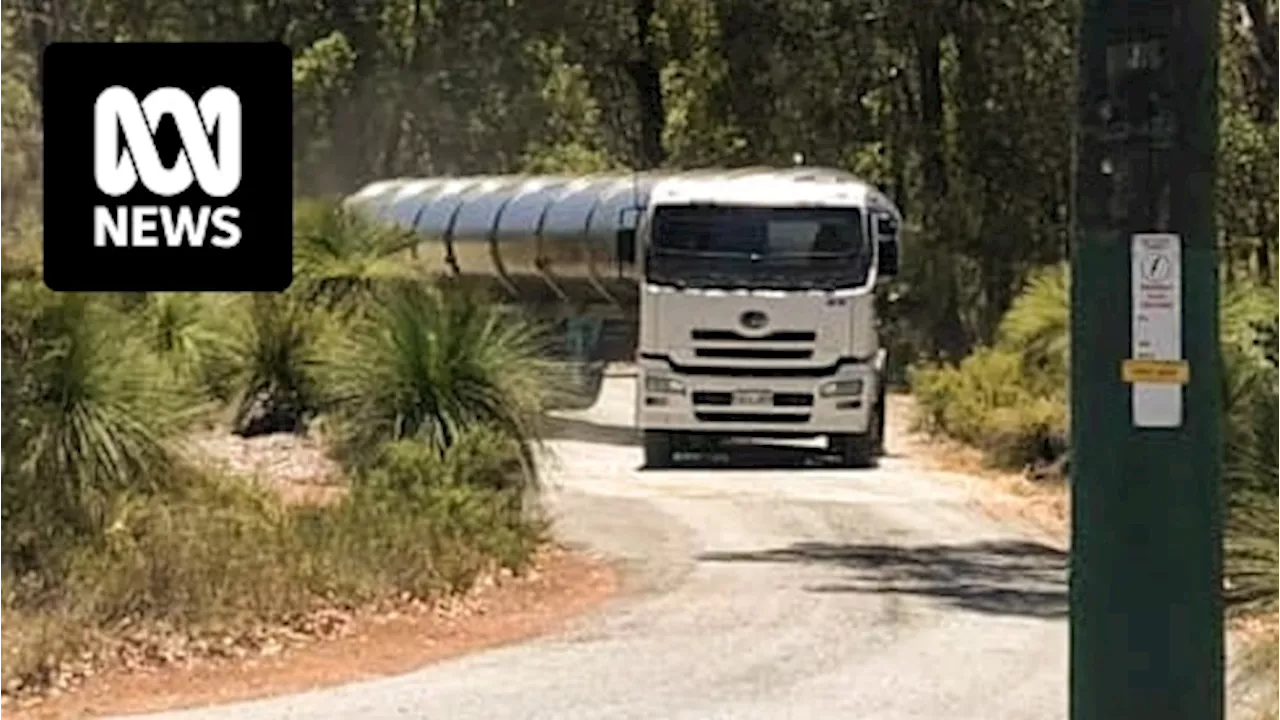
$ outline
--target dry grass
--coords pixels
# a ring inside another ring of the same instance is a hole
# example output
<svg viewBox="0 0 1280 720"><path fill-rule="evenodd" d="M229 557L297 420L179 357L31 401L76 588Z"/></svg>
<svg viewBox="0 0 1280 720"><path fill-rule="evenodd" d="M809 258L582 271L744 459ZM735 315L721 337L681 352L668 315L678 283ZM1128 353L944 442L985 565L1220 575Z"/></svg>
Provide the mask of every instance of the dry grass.
<svg viewBox="0 0 1280 720"><path fill-rule="evenodd" d="M1238 645L1238 651L1234 654L1230 678L1230 700L1239 717L1251 720L1277 720L1280 716L1280 683L1278 683L1280 643L1280 624L1275 613L1260 617L1256 616L1237 620L1229 625L1233 639Z"/></svg>
<svg viewBox="0 0 1280 720"><path fill-rule="evenodd" d="M940 434L928 434L918 430L915 421L917 409L914 399L907 395L891 395L889 399L890 451L909 456L934 469L963 476L980 482L973 495L974 499L983 509L1001 517L1014 517L1046 533L1064 547L1068 545L1070 531L1070 494L1066 483L1060 480L1031 480L1026 473L1016 473L1000 467L983 451Z"/></svg>
<svg viewBox="0 0 1280 720"><path fill-rule="evenodd" d="M253 644L239 643L224 655L179 658L163 665L149 665L144 672L133 672L126 666L106 670L70 694L28 703L15 713L12 705L5 708L5 717L37 719L114 716L225 703L298 692L404 672L456 655L526 638L551 630L566 619L594 607L617 590L616 576L607 563L547 545L535 555L527 571L519 577L502 572L481 576L469 592L427 603L400 599L347 612L331 612L312 618L325 626L306 632L273 633Z"/></svg>
<svg viewBox="0 0 1280 720"><path fill-rule="evenodd" d="M408 495L369 485L325 504L290 504L271 491L235 480L206 480L174 493L124 499L116 504L104 542L69 552L61 567L19 580L6 576L4 585L3 680L5 695L26 695L64 688L102 665L198 654L212 648L262 644L275 629L296 630L318 612L362 606L395 598L438 598L466 590L478 578L501 567L521 569L546 537L543 523L517 510L505 493L473 486L465 479L437 474L439 484Z"/></svg>

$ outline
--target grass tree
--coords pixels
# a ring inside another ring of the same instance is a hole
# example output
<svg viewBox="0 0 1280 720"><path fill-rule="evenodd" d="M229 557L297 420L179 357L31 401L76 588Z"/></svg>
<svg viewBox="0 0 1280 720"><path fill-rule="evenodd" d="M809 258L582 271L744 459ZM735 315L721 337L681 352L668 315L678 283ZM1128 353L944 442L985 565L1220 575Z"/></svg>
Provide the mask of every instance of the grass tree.
<svg viewBox="0 0 1280 720"><path fill-rule="evenodd" d="M102 300L81 294L51 294L35 282L9 281L4 290L3 377L4 524L6 557L32 560L59 534L84 535L99 531L110 499L123 493L152 491L173 479L176 460L164 441L191 419L196 398L164 363L130 332L132 325Z"/></svg>
<svg viewBox="0 0 1280 720"><path fill-rule="evenodd" d="M544 395L545 367L539 357L543 338L538 328L477 296L416 283L384 286L374 304L339 336L327 356L327 375L331 406L339 423L342 448L349 460L358 465L374 457L380 444L412 438L442 451L456 444L470 428L486 427L518 443L527 479L533 480L533 448L537 439L537 422Z"/></svg>
<svg viewBox="0 0 1280 720"><path fill-rule="evenodd" d="M324 201L304 200L295 204L294 245L295 280L291 291L307 302L328 310L336 310L346 313L357 309L380 282L421 278L417 270L406 256L419 240L411 231L374 221L337 203Z"/></svg>
<svg viewBox="0 0 1280 720"><path fill-rule="evenodd" d="M225 338L215 320L227 312L232 299L228 297L195 293L147 293L131 312L135 336L152 351L171 365L182 378L198 383L209 383L208 373L214 370L219 348Z"/></svg>
<svg viewBox="0 0 1280 720"><path fill-rule="evenodd" d="M1225 479L1228 485L1228 529L1225 545L1226 572L1231 582L1227 598L1240 608L1275 611L1280 585L1277 576L1280 554L1277 550L1277 525L1280 520L1278 504L1277 451L1277 397L1273 388L1270 393L1260 393L1251 399L1230 430Z"/></svg>
<svg viewBox="0 0 1280 720"><path fill-rule="evenodd" d="M1069 360L1069 332L1070 326L1069 267L1064 264L1045 267L1032 275L1022 293L1017 296L1001 321L999 329L999 342L1001 346L1020 350L1029 375L1054 379L1066 379ZM1059 386L1056 390L1065 391L1065 386Z"/></svg>
<svg viewBox="0 0 1280 720"><path fill-rule="evenodd" d="M213 367L207 374L210 385L230 403L233 431L246 436L275 432L300 432L320 410L321 392L319 385L319 345L328 325L327 318L296 296L287 293L253 295L237 298L215 321L222 337L212 360Z"/></svg>

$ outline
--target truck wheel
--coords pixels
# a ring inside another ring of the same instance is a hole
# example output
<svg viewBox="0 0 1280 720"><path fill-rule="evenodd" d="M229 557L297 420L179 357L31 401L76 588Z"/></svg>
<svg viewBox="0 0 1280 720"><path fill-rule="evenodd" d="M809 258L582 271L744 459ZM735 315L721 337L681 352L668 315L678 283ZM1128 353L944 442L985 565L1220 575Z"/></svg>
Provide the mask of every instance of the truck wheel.
<svg viewBox="0 0 1280 720"><path fill-rule="evenodd" d="M853 434L833 435L830 439L830 450L839 455L842 466L861 469L874 467L876 463L876 449L877 445L873 432L863 434Z"/></svg>
<svg viewBox="0 0 1280 720"><path fill-rule="evenodd" d="M672 434L664 431L643 431L645 468L661 468L670 467L672 461L673 449Z"/></svg>

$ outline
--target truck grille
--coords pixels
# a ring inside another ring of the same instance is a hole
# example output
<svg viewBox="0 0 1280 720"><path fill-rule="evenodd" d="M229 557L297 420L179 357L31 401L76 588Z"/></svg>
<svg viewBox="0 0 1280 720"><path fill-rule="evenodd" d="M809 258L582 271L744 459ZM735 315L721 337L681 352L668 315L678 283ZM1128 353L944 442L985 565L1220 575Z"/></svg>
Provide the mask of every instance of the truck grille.
<svg viewBox="0 0 1280 720"><path fill-rule="evenodd" d="M775 393L773 397L773 407L811 407L815 401L811 393ZM701 391L692 393L692 401L694 405L725 406L732 406L732 394L728 392Z"/></svg>
<svg viewBox="0 0 1280 720"><path fill-rule="evenodd" d="M813 358L816 333L812 331L781 330L760 336L746 336L734 330L702 328L691 330L694 356L707 359L759 361L766 363L781 361L803 361Z"/></svg>
<svg viewBox="0 0 1280 720"><path fill-rule="evenodd" d="M792 413L778 414L770 413L719 412L697 411L695 415L697 419L702 422L760 423L787 424L800 424L807 423L811 416L807 413L802 414Z"/></svg>
<svg viewBox="0 0 1280 720"><path fill-rule="evenodd" d="M813 349L773 349L751 348L721 347L702 347L694 349L697 357L728 359L790 360L800 360L812 358Z"/></svg>

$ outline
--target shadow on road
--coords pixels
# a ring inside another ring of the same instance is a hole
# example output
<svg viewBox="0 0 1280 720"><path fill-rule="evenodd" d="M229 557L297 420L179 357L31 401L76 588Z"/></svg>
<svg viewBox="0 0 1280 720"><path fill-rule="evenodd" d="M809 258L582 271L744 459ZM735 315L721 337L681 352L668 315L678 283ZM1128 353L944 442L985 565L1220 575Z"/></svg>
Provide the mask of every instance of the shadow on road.
<svg viewBox="0 0 1280 720"><path fill-rule="evenodd" d="M621 446L634 446L640 444L640 434L633 426L608 425L584 420L562 417L548 416L543 419L542 429L545 438L551 440L558 439Z"/></svg>
<svg viewBox="0 0 1280 720"><path fill-rule="evenodd" d="M828 563L853 570L853 576L846 582L812 587L814 592L843 592L877 594L901 594L931 597L976 612L1049 618L1063 617L1067 614L1066 554L1054 548L1034 542L1010 541L951 545L901 546L878 544L855 545L820 543L800 543L783 548L754 552L713 552L700 555L699 560L717 562Z"/></svg>
<svg viewBox="0 0 1280 720"><path fill-rule="evenodd" d="M763 444L735 444L698 453L678 454L674 469L726 468L760 470L790 470L810 468L829 468L837 464L836 458L824 449L818 448Z"/></svg>
<svg viewBox="0 0 1280 720"><path fill-rule="evenodd" d="M828 468L838 465L838 459L825 449L763 442L754 444L748 443L718 444L699 450L677 450L674 465L669 470L717 468L772 470L815 468ZM541 428L547 440L563 440L620 446L638 446L641 440L641 433L632 426L613 425L562 416L545 416ZM636 469L656 471L662 470L641 467ZM885 457L899 457L888 453Z"/></svg>

